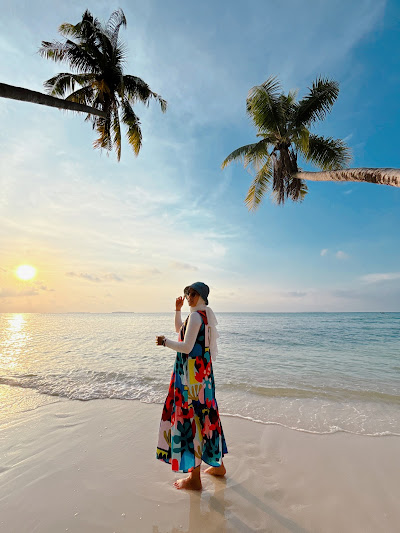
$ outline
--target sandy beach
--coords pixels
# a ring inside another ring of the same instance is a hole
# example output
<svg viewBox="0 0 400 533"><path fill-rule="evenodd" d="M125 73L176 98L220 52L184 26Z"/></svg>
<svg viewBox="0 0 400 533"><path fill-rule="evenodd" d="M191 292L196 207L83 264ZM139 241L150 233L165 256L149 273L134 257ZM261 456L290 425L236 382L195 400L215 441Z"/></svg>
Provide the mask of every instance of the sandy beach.
<svg viewBox="0 0 400 533"><path fill-rule="evenodd" d="M400 521L400 488L399 437L366 437L347 434L315 435L230 417L222 417L229 450L225 463L229 472L224 480L203 475L203 492L191 493L174 489L172 483L178 477L168 466L154 459L161 406L109 399L88 402L64 401L16 415L0 427L0 531L5 533L106 532L168 533L183 532L320 532L397 532Z"/></svg>

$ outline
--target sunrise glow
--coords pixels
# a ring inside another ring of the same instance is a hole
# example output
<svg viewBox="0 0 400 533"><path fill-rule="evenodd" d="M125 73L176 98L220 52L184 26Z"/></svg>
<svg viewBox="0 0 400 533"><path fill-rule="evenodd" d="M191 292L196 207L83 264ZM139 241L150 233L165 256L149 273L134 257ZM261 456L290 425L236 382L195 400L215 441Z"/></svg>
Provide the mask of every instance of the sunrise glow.
<svg viewBox="0 0 400 533"><path fill-rule="evenodd" d="M36 268L30 265L20 265L16 270L16 276L20 279L26 281L32 279L36 276L36 272L37 272Z"/></svg>

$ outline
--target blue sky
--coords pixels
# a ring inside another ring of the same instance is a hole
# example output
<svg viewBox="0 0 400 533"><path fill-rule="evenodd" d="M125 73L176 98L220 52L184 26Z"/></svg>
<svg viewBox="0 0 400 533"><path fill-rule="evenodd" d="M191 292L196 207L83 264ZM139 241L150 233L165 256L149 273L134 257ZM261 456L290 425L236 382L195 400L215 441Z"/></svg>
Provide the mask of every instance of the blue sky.
<svg viewBox="0 0 400 533"><path fill-rule="evenodd" d="M124 5L111 2L24 2L0 0L2 15L0 22L0 81L42 91L42 82L68 67L46 61L36 53L42 41L58 38L57 29L62 22L77 23L86 8L104 22L115 8L123 7L129 25L120 33L128 48L126 72L141 77L169 102L165 115L154 102L149 108L138 105L136 110L142 121L143 147L137 159L124 142L121 161L91 148L95 135L82 117L31 104L1 99L0 166L0 312L129 311L173 311L174 299L189 282L202 280L211 286L210 304L218 311L400 311L400 188L350 183L308 183L309 191L304 203L275 206L267 196L257 212L249 213L243 202L252 176L238 164L221 171L221 162L235 148L254 141L256 133L245 114L245 101L249 89L276 74L286 91L298 89L300 98L319 74L340 82L340 96L328 118L313 130L319 134L346 139L353 152L352 167L400 167L398 139L400 73L398 66L400 4L376 0L339 1L328 4L320 1L190 2L132 1ZM15 268L25 262L39 269L36 279L24 283L15 277Z"/></svg>

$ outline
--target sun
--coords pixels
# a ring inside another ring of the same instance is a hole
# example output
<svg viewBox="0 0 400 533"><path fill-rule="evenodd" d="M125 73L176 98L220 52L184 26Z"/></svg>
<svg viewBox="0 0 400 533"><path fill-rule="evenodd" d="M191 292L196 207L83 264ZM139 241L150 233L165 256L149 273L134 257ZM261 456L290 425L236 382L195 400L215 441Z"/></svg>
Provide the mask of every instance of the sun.
<svg viewBox="0 0 400 533"><path fill-rule="evenodd" d="M36 268L30 265L20 265L16 270L16 275L19 279L24 280L28 280L32 279L36 276L36 272L37 272Z"/></svg>

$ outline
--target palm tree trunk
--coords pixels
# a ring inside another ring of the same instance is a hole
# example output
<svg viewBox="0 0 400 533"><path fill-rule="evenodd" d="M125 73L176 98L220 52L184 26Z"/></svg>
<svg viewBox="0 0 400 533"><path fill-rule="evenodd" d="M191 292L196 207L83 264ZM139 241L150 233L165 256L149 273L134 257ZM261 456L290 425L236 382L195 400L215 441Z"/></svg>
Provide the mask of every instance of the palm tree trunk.
<svg viewBox="0 0 400 533"><path fill-rule="evenodd" d="M299 172L293 175L294 178L306 180L319 181L356 181L388 185L396 187L400 187L400 169L386 168L353 168L349 169L333 171L313 172Z"/></svg>
<svg viewBox="0 0 400 533"><path fill-rule="evenodd" d="M106 113L100 110L78 103L61 99L38 92L23 88L0 83L0 97L30 102L42 105L44 105L61 109L87 113L99 116L104 118L106 117Z"/></svg>

